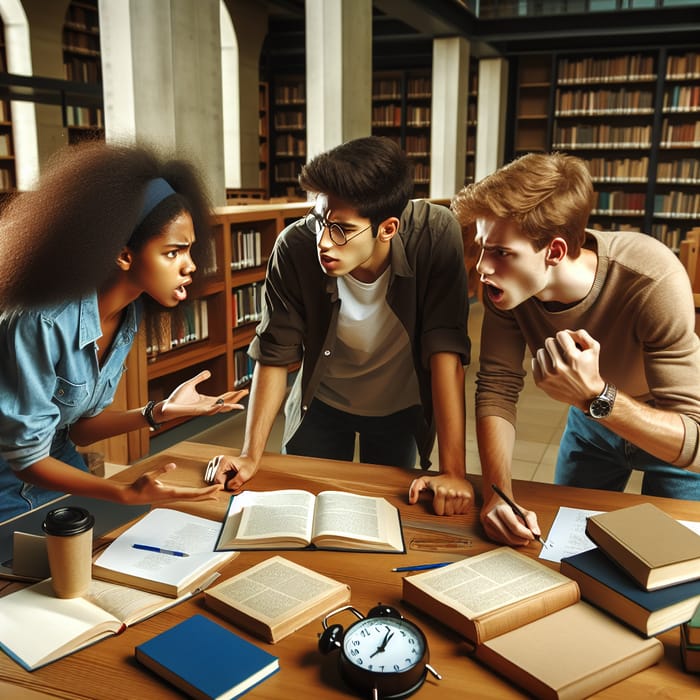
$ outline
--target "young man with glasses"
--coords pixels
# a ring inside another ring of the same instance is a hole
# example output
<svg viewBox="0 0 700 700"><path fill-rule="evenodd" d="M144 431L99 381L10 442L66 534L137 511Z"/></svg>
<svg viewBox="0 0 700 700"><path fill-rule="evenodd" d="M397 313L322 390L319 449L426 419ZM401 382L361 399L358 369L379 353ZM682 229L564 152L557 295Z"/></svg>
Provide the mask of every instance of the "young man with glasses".
<svg viewBox="0 0 700 700"><path fill-rule="evenodd" d="M279 237L268 264L262 320L248 352L256 361L241 456L222 456L215 480L236 493L255 474L273 423L286 394L288 366L301 361L301 368L285 406L284 450L291 454L353 461L357 433L361 462L415 467L417 451L426 469L437 432L440 474L423 475L411 483L409 499L416 502L422 490L432 490L434 512L447 515L466 512L473 501L473 490L465 475L465 415L464 366L469 360L467 283L460 226L448 208L410 199L413 187L410 163L398 146L388 138L368 137L350 141L316 157L304 167L299 178L303 189L316 197L307 216L286 228Z"/></svg>

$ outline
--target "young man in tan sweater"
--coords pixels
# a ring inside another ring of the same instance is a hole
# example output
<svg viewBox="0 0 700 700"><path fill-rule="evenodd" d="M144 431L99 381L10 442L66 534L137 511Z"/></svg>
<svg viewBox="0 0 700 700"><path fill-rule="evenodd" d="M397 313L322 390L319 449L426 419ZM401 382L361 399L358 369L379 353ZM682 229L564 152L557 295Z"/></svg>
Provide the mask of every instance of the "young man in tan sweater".
<svg viewBox="0 0 700 700"><path fill-rule="evenodd" d="M476 397L477 437L484 480L482 522L490 538L510 544L525 544L540 532L535 513L522 508L527 520L525 525L490 487L495 484L511 497L511 473L518 397L523 385L525 348L531 351L534 383L552 398L570 404L568 421L559 449L554 483L623 491L633 468L644 471L643 494L700 500L700 343L694 331L694 304L687 273L672 251L649 235L629 232L604 232L585 229L595 199L589 174L581 160L561 154L528 154L459 192L451 206L463 226L476 222L476 240L482 250L477 266L484 289L484 315Z"/></svg>

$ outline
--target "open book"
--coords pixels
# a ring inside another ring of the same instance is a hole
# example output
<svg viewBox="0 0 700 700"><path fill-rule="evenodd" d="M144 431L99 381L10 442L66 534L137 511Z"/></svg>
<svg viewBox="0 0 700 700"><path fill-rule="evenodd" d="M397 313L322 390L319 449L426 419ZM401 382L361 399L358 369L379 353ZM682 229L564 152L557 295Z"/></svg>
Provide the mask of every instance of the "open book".
<svg viewBox="0 0 700 700"><path fill-rule="evenodd" d="M500 547L439 569L403 578L403 599L460 633L474 644L474 656L538 698L575 699L586 697L655 663L663 656L663 645L656 639L646 639L581 600L576 582L536 560L508 547Z"/></svg>
<svg viewBox="0 0 700 700"><path fill-rule="evenodd" d="M405 548L398 509L381 497L371 497L336 491L324 491L315 496L309 492L301 490L280 490L267 492L246 491L239 495L232 496L216 547L217 550L266 549L295 549L309 547L321 549L355 550L368 552L403 553Z"/></svg>
<svg viewBox="0 0 700 700"><path fill-rule="evenodd" d="M195 590L175 599L100 581L93 580L86 596L77 598L61 599L54 596L50 578L0 598L0 647L12 658L26 669L31 671L105 638L119 633L129 626L178 603L194 594Z"/></svg>
<svg viewBox="0 0 700 700"><path fill-rule="evenodd" d="M217 570L237 555L232 552L216 553L214 549L220 527L218 522L168 508L157 508L152 510L116 538L93 563L93 577L113 583L119 583L166 596L176 597L197 588Z"/></svg>
<svg viewBox="0 0 700 700"><path fill-rule="evenodd" d="M279 556L274 556L214 586L205 593L205 603L209 608L235 624L273 644L301 627L348 602L350 598L349 586Z"/></svg>

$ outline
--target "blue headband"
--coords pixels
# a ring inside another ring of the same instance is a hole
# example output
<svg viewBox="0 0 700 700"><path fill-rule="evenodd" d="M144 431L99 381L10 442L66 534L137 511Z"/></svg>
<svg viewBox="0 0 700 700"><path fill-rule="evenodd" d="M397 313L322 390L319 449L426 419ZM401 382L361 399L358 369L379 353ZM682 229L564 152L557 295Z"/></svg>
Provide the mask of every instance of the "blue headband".
<svg viewBox="0 0 700 700"><path fill-rule="evenodd" d="M163 200L176 193L169 183L163 178L156 178L149 181L145 188L143 204L136 223L134 230L139 227L144 220Z"/></svg>

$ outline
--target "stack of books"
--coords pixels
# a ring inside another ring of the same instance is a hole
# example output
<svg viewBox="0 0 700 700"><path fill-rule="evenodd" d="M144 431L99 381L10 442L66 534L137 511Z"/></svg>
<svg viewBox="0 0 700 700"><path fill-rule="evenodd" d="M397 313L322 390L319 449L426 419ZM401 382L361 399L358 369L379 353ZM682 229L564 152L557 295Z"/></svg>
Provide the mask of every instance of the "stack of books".
<svg viewBox="0 0 700 700"><path fill-rule="evenodd" d="M700 536L653 505L647 503L591 516L587 519L586 534L598 547L561 560L561 572L579 583L582 598L607 612L648 637L653 636L689 621L700 604ZM700 639L700 630L695 633Z"/></svg>

